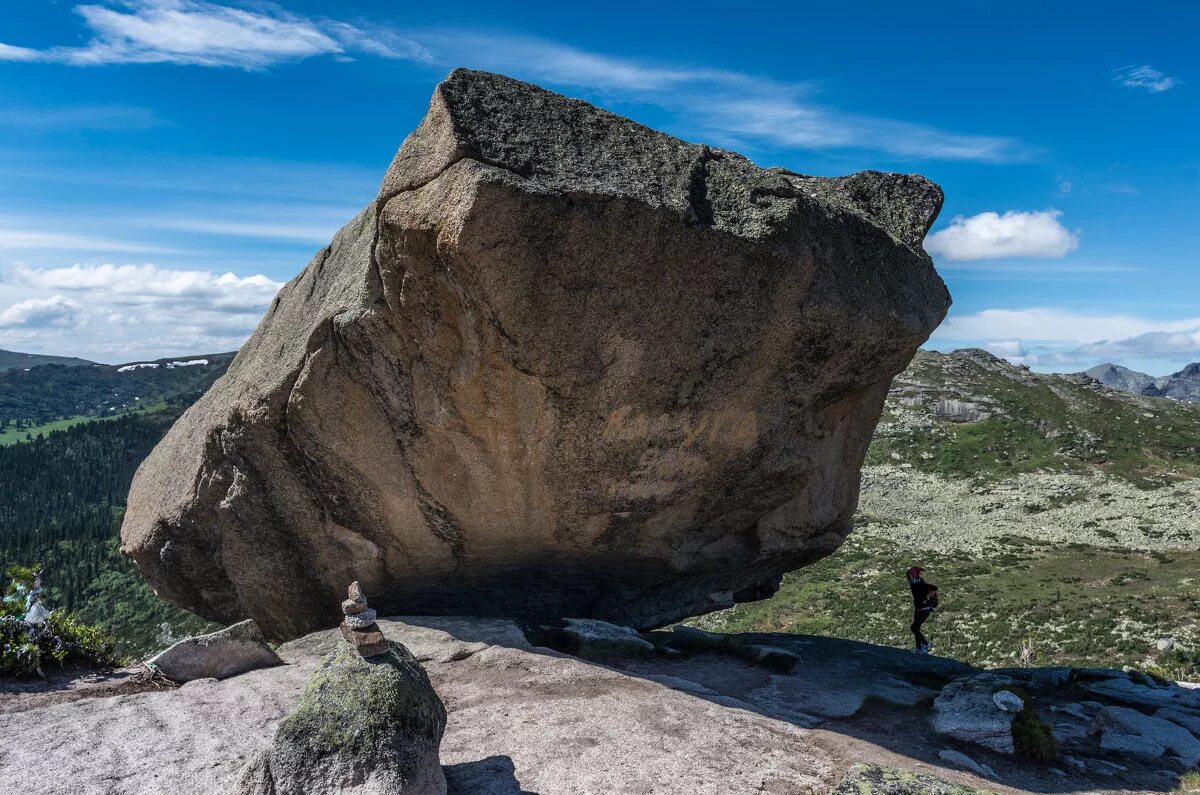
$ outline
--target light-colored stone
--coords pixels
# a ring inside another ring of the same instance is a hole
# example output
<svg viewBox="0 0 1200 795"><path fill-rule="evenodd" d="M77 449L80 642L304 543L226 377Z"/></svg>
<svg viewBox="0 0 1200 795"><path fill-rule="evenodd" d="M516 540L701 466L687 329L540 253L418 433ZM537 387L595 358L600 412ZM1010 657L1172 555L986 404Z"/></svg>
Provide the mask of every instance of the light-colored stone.
<svg viewBox="0 0 1200 795"><path fill-rule="evenodd" d="M184 639L146 661L146 665L173 681L184 683L192 680L209 678L222 679L257 669L280 664L281 660L268 644L254 621L249 619L213 633Z"/></svg>
<svg viewBox="0 0 1200 795"><path fill-rule="evenodd" d="M1175 642L1173 638L1161 638L1155 642L1156 649L1160 651L1165 651L1172 650L1175 646Z"/></svg>
<svg viewBox="0 0 1200 795"><path fill-rule="evenodd" d="M993 701L998 708L1006 712L1015 713L1020 712L1024 707L1024 701L1013 692L1006 690L1000 690L993 694Z"/></svg>
<svg viewBox="0 0 1200 795"><path fill-rule="evenodd" d="M372 608L367 608L356 614L345 614L344 623L349 627L353 629L365 629L375 622L378 613Z"/></svg>
<svg viewBox="0 0 1200 795"><path fill-rule="evenodd" d="M941 206L942 191L923 177L871 172L833 179L760 168L735 153L677 140L605 111L501 76L456 69L437 89L425 119L399 150L377 196L278 296L223 378L187 412L139 468L129 495L122 546L161 596L209 617L253 616L272 638L294 637L338 620L329 595L359 577L377 610L510 616L544 623L575 615L643 629L772 593L782 574L831 554L851 530L861 464L889 384L945 315L950 297L920 243Z"/></svg>

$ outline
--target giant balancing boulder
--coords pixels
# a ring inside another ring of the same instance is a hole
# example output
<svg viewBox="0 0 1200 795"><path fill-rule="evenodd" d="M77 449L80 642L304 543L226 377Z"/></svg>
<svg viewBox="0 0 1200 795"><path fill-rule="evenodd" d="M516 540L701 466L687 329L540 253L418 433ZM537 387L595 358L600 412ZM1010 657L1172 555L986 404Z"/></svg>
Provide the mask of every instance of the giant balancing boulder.
<svg viewBox="0 0 1200 795"><path fill-rule="evenodd" d="M377 197L281 292L224 377L183 416L137 471L122 532L124 548L161 596L217 621L254 618L272 638L293 637L340 621L336 606L347 581L360 580L381 613L499 615L530 620L579 617L647 628L772 593L781 575L832 553L851 530L862 461L890 382L945 315L951 299L921 244L942 203L942 191L923 177L872 172L825 179L758 167L736 153L682 141L587 104L503 76L457 69L436 90L426 117L399 149Z"/></svg>

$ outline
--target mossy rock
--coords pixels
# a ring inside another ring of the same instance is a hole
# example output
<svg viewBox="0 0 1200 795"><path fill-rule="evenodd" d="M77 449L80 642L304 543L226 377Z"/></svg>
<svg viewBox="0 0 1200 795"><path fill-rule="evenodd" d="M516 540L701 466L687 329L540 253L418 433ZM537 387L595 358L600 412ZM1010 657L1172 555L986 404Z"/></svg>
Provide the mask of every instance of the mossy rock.
<svg viewBox="0 0 1200 795"><path fill-rule="evenodd" d="M437 753L446 726L446 712L421 666L406 648L393 642L389 652L366 659L346 644L339 644L309 681L295 710L281 723L270 748L247 770L241 791L247 795L301 795L324 792L420 795L444 795L447 789Z"/></svg>
<svg viewBox="0 0 1200 795"><path fill-rule="evenodd" d="M860 764L852 767L835 791L833 795L997 795L990 790L978 790L949 782L932 776L918 774L902 769L870 764Z"/></svg>

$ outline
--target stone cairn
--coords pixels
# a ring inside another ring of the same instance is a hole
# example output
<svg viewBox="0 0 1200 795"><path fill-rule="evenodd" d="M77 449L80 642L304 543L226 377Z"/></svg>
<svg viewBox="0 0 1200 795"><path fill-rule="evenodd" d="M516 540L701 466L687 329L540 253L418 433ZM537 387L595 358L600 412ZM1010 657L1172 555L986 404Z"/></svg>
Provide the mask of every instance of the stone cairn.
<svg viewBox="0 0 1200 795"><path fill-rule="evenodd" d="M343 636L356 650L362 657L369 657L385 653L390 650L389 643L376 623L377 614L375 610L369 607L364 593L359 583L355 581L349 586L348 593L349 598L342 602L342 609L345 617L340 626Z"/></svg>

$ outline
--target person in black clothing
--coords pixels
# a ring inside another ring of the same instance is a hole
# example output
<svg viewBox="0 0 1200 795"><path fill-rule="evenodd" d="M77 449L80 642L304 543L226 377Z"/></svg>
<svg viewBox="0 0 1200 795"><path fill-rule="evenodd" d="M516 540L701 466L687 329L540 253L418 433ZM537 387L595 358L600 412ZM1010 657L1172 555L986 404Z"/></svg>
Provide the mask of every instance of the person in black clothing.
<svg viewBox="0 0 1200 795"><path fill-rule="evenodd" d="M914 602L914 619L910 628L914 635L916 646L914 652L928 655L930 649L930 643L921 631L922 625L928 620L937 604L937 586L926 582L923 578L923 567L913 566L907 572L907 576Z"/></svg>

